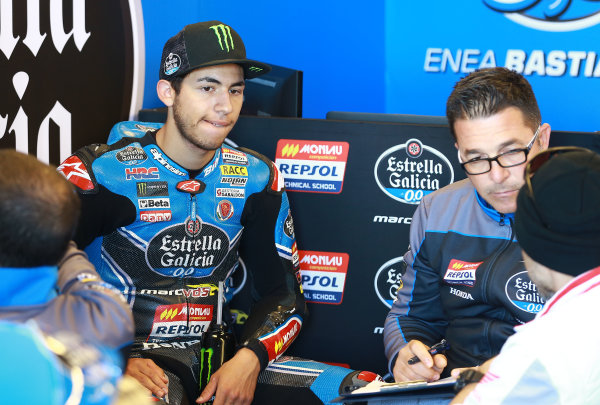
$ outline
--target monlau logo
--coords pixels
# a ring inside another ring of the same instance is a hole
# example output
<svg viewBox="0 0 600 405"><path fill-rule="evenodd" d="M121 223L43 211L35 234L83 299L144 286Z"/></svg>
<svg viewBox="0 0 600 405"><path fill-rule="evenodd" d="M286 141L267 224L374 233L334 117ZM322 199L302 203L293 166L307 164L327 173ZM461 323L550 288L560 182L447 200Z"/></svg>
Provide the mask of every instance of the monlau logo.
<svg viewBox="0 0 600 405"><path fill-rule="evenodd" d="M281 152L282 153L282 157L293 157L298 153L299 149L299 145L295 144L295 145L286 144L283 148Z"/></svg>
<svg viewBox="0 0 600 405"><path fill-rule="evenodd" d="M320 155L342 155L343 152L342 145L322 145L308 144L304 145L300 151L300 153Z"/></svg>
<svg viewBox="0 0 600 405"><path fill-rule="evenodd" d="M220 25L215 25L208 28L212 29L217 37L221 50L226 50L226 52L235 49L234 42L231 34L231 30L229 26L222 24L218 24Z"/></svg>
<svg viewBox="0 0 600 405"><path fill-rule="evenodd" d="M302 259L300 263L306 264L321 265L338 266L342 266L343 262L343 258L340 256L334 256L312 255L305 255Z"/></svg>

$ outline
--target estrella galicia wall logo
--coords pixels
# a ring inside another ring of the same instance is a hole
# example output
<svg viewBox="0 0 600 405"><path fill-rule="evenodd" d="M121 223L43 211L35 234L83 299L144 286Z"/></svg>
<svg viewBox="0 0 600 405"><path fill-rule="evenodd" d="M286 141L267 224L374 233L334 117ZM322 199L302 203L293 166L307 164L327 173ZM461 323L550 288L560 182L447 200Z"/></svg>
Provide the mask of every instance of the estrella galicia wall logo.
<svg viewBox="0 0 600 405"><path fill-rule="evenodd" d="M512 276L507 282L505 286L505 292L507 297L513 305L526 312L531 313L536 313L541 310L545 302L542 296L539 295L536 285L530 279L526 271L523 271Z"/></svg>
<svg viewBox="0 0 600 405"><path fill-rule="evenodd" d="M330 304L338 305L342 303L345 283L349 260L349 255L346 253L307 251L299 250L300 260L301 280L305 298L307 302Z"/></svg>
<svg viewBox="0 0 600 405"><path fill-rule="evenodd" d="M388 261L380 267L375 276L374 283L375 290L377 295L383 304L389 308L391 308L392 304L396 298L399 289L403 287L402 277L405 273L406 267L403 257L398 257Z"/></svg>
<svg viewBox="0 0 600 405"><path fill-rule="evenodd" d="M211 274L214 270L225 258L229 250L229 237L222 229L207 223L202 223L200 230L192 240L186 231L189 224L181 223L166 228L154 236L148 244L146 252L146 262L152 270L164 276L177 277L184 275L192 277L203 277Z"/></svg>
<svg viewBox="0 0 600 405"><path fill-rule="evenodd" d="M418 204L424 196L453 182L454 175L452 166L444 154L433 148L423 144L417 139L410 139L405 144L397 145L383 152L376 161L374 169L375 179L378 185L385 194L394 199L409 204Z"/></svg>
<svg viewBox="0 0 600 405"><path fill-rule="evenodd" d="M600 23L600 3L596 0L483 0L483 3L492 10L502 13L509 19L521 25L538 30L545 31L561 32L581 30L595 25Z"/></svg>
<svg viewBox="0 0 600 405"><path fill-rule="evenodd" d="M106 139L106 130L116 122L133 119L142 106L145 62L144 37L141 0L112 0L94 1L76 0L42 1L0 0L1 25L0 36L0 87L3 91L0 101L0 148L10 148L35 155L40 160L57 166L74 151L83 146ZM82 95L94 95L87 98L82 103ZM90 78L106 78L102 80L90 80Z"/></svg>

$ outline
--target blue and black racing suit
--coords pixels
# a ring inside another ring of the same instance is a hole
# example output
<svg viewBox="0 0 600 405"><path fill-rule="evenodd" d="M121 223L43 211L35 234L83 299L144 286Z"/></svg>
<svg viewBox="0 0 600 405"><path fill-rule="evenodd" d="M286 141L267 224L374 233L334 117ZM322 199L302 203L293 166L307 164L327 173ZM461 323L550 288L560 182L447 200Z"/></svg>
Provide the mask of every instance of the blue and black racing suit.
<svg viewBox="0 0 600 405"><path fill-rule="evenodd" d="M299 333L307 311L299 280L299 262L291 213L282 178L270 160L253 151L223 146L216 151L212 160L200 171L188 171L169 158L158 146L155 139L156 124L149 124L153 129L135 122L116 124L107 144L96 144L79 149L59 167L59 171L77 187L82 201L82 219L75 239L86 251L102 277L122 291L133 309L136 327L131 357L151 358L169 375L169 403L179 403L171 387L178 378L192 401L198 396L198 362L202 336L216 316L218 282L229 282L242 257L248 271L247 280L253 304L238 341L240 347L250 348L259 358L262 372L258 379L257 395L262 383L271 385L268 396L290 394L295 386L309 392L309 398L333 398L342 380L353 370L339 370L314 362L284 357L274 364L278 366L266 368L283 354ZM333 384L335 391L324 393L314 381L320 379ZM299 394L292 403L309 403Z"/></svg>

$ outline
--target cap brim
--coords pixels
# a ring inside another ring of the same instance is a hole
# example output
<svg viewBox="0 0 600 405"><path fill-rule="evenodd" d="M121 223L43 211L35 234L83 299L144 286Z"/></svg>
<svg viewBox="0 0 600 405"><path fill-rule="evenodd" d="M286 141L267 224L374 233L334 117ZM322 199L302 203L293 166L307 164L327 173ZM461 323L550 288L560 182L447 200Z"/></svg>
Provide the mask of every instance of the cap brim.
<svg viewBox="0 0 600 405"><path fill-rule="evenodd" d="M244 71L244 75L245 79L251 79L262 75L269 72L271 70L271 66L257 61L246 59L224 59L220 60L216 60L201 64L200 65L192 66L187 70L174 76L179 76L184 75L192 71L197 69L206 67L222 65L227 64L237 64L243 67Z"/></svg>

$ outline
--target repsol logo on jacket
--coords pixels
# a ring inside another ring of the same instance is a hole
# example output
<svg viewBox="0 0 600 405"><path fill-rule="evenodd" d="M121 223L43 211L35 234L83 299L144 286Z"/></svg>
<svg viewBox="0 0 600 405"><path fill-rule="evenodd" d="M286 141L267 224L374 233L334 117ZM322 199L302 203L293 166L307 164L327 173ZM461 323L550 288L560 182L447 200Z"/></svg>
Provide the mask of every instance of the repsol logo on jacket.
<svg viewBox="0 0 600 405"><path fill-rule="evenodd" d="M476 269L484 262L468 262L456 259L452 259L449 264L443 279L449 284L472 286L475 284L476 278Z"/></svg>
<svg viewBox="0 0 600 405"><path fill-rule="evenodd" d="M165 276L181 277L179 276L202 277L210 274L221 262L226 256L229 250L229 239L227 235L222 229L204 222L199 232L193 236L189 236L186 231L184 222L164 229L150 240L146 253L147 262L154 271Z"/></svg>

